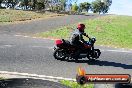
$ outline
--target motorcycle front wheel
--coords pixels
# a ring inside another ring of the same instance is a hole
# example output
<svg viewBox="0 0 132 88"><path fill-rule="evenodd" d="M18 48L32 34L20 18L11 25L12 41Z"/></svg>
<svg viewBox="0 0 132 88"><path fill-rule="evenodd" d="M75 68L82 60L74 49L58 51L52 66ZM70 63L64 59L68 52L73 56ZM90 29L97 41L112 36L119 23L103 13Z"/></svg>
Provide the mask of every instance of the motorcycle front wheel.
<svg viewBox="0 0 132 88"><path fill-rule="evenodd" d="M97 59L98 59L101 53L99 49L95 49L94 51L95 53L94 57Z"/></svg>
<svg viewBox="0 0 132 88"><path fill-rule="evenodd" d="M92 61L94 61L99 58L99 57L101 53L99 49L94 49L94 52L89 52L89 54L87 56L88 59Z"/></svg>
<svg viewBox="0 0 132 88"><path fill-rule="evenodd" d="M64 49L59 48L55 49L55 50L53 54L54 58L58 60L64 60L66 58Z"/></svg>

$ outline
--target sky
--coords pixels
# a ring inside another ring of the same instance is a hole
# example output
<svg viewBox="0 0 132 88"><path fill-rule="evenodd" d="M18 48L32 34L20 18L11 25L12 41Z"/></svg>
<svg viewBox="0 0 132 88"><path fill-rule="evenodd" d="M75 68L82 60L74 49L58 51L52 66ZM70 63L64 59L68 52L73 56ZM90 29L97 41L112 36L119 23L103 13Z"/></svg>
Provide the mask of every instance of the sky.
<svg viewBox="0 0 132 88"><path fill-rule="evenodd" d="M132 0L112 0L112 5L110 6L110 10L107 12L110 14L125 15L129 15L132 16ZM86 1L90 2L95 0L78 0L77 4L78 3L83 2L88 2Z"/></svg>

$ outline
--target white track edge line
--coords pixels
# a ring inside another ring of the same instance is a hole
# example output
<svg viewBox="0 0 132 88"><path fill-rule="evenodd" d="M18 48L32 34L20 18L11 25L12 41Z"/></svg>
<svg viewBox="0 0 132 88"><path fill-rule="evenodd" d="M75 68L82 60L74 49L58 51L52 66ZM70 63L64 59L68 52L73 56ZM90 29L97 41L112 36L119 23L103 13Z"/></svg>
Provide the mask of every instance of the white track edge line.
<svg viewBox="0 0 132 88"><path fill-rule="evenodd" d="M127 53L132 53L132 51L130 50L105 50L101 49L101 51L105 51L114 52L121 52L124 53L122 52Z"/></svg>
<svg viewBox="0 0 132 88"><path fill-rule="evenodd" d="M34 77L39 78L43 78L47 79L45 78L50 79L59 80L63 80L76 81L76 79L68 78L58 77L50 76L42 75L32 74L26 73L12 72L4 71L0 71L0 74L5 74L12 75L23 76Z"/></svg>

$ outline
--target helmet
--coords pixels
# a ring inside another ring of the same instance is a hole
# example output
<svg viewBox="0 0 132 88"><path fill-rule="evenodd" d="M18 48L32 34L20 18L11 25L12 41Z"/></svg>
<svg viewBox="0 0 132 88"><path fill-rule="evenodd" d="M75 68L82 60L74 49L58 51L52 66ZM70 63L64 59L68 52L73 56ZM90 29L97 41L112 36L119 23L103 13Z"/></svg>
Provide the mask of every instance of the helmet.
<svg viewBox="0 0 132 88"><path fill-rule="evenodd" d="M85 26L84 24L78 24L77 28L80 32L84 32Z"/></svg>

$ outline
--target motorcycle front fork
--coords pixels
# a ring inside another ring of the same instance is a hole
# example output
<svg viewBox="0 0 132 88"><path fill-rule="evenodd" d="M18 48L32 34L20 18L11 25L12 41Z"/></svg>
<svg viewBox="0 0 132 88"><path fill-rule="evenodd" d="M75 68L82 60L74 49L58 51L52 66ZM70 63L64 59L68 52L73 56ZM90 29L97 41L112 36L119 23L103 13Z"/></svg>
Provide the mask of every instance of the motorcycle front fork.
<svg viewBox="0 0 132 88"><path fill-rule="evenodd" d="M91 55L94 56L95 55L94 46L91 48Z"/></svg>

